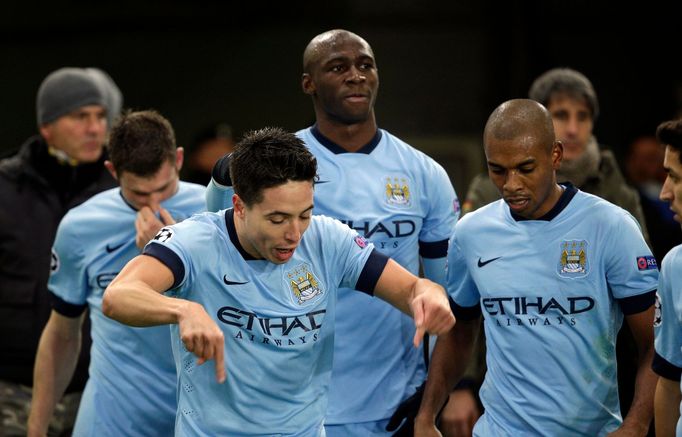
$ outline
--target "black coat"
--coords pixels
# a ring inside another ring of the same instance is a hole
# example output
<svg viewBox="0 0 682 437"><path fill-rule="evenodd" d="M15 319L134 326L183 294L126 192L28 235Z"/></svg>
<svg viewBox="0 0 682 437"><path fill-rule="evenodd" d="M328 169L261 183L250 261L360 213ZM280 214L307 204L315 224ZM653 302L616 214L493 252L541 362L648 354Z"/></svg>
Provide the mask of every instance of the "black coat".
<svg viewBox="0 0 682 437"><path fill-rule="evenodd" d="M0 161L0 350L2 354L0 361L0 379L32 386L34 361L39 339L51 311L50 300L47 285L51 260L51 249L60 220L68 210L80 204L95 194L117 185L103 164L104 156L96 163L76 166L62 165L48 153L46 144L40 136L34 136L24 143L16 155ZM87 378L87 367L89 355L89 323L86 323L81 357L69 391L82 389Z"/></svg>

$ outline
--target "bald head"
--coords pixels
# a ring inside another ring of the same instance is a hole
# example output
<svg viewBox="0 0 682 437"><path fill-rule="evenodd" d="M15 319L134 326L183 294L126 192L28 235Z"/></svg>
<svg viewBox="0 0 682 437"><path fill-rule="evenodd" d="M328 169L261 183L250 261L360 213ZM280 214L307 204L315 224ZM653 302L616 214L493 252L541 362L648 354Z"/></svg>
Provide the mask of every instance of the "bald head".
<svg viewBox="0 0 682 437"><path fill-rule="evenodd" d="M310 73L312 66L319 62L321 58L343 44L349 42L355 42L363 45L373 58L373 53L371 48L365 40L356 34L346 30L340 29L336 29L327 31L316 36L311 40L304 51L303 58L303 69L304 73Z"/></svg>
<svg viewBox="0 0 682 437"><path fill-rule="evenodd" d="M488 145L489 139L506 140L519 140L525 143L539 143L546 146L546 150L550 153L555 143L555 136L551 114L542 105L535 101L527 99L514 99L503 103L494 110L487 121L484 132L484 143Z"/></svg>

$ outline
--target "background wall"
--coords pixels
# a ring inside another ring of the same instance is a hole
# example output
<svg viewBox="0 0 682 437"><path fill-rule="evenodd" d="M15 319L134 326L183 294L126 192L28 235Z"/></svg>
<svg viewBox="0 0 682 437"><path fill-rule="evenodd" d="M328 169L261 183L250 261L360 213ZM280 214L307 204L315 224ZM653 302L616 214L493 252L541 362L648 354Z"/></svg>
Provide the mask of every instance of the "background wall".
<svg viewBox="0 0 682 437"><path fill-rule="evenodd" d="M108 72L122 89L126 107L158 109L174 123L180 145L188 145L199 130L216 121L228 121L237 133L267 125L278 125L293 131L309 125L313 119L312 104L300 90L301 54L308 41L319 32L340 26L364 36L374 48L381 80L377 113L379 125L433 153L447 166L461 196L470 175L482 169L480 138L484 122L493 108L506 99L525 96L534 77L554 66L568 66L584 72L594 83L603 112L594 129L600 141L611 146L619 156L637 134L652 133L660 121L674 117L682 105L682 71L679 66L679 2L647 3L625 11L616 3L549 1L392 1L344 0L325 5L321 2L259 2L175 1L133 2L128 0L110 3L76 1L39 6L27 3L4 5L0 17L0 155L17 148L24 139L35 132L35 93L45 75L62 66L100 67Z"/></svg>

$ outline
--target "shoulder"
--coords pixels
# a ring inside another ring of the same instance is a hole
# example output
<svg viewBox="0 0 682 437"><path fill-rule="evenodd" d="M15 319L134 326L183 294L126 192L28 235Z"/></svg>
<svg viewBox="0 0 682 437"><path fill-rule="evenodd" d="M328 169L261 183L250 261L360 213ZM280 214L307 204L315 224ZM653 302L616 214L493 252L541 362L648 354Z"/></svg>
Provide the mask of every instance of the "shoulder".
<svg viewBox="0 0 682 437"><path fill-rule="evenodd" d="M661 267L661 271L667 273L670 271L682 271L682 245L677 245L670 250L665 256L662 261Z"/></svg>
<svg viewBox="0 0 682 437"><path fill-rule="evenodd" d="M83 226L83 230L90 228L93 222L103 220L110 222L119 219L121 213L127 213L134 214L135 212L131 207L124 202L120 194L120 189L117 187L99 193L91 197L81 204L69 210L60 223L60 227L71 226Z"/></svg>
<svg viewBox="0 0 682 437"><path fill-rule="evenodd" d="M187 195L191 195L195 194L200 196L204 194L206 187L202 185L190 182L180 181L179 184L179 192Z"/></svg>

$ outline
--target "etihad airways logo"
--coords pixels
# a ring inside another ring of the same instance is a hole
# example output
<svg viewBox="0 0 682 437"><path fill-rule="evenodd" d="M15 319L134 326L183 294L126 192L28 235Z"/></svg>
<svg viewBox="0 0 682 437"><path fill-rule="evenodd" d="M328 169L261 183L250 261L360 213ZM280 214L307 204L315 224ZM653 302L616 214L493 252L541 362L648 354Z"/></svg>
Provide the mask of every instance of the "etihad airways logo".
<svg viewBox="0 0 682 437"><path fill-rule="evenodd" d="M322 325L327 310L319 310L297 315L291 315L279 317L261 317L250 311L229 306L225 306L218 309L217 316L222 323L240 328L233 338L278 346L291 346L302 345L319 340L318 332Z"/></svg>
<svg viewBox="0 0 682 437"><path fill-rule="evenodd" d="M512 297L483 298L480 305L490 317L499 326L527 326L576 325L576 319L575 315L592 311L595 306L595 300L589 296L557 297L545 297L516 296Z"/></svg>

